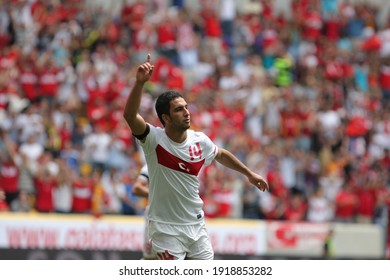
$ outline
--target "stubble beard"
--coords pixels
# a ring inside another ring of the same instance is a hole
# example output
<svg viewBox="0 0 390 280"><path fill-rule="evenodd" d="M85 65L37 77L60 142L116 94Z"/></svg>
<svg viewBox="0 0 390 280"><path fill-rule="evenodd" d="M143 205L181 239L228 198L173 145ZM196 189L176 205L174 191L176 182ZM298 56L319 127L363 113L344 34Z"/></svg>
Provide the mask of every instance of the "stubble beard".
<svg viewBox="0 0 390 280"><path fill-rule="evenodd" d="M184 124L181 128L183 132L187 131L190 127L190 124Z"/></svg>

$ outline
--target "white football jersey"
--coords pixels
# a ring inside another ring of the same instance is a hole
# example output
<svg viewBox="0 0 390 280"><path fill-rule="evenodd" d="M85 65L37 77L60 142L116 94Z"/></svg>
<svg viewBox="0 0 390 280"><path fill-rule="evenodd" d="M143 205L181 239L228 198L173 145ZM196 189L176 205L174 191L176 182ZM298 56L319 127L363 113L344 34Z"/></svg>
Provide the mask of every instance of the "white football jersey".
<svg viewBox="0 0 390 280"><path fill-rule="evenodd" d="M187 139L181 143L177 143L168 138L163 128L155 127L149 124L150 128L150 132L146 138L145 143L138 141L144 151L146 161L150 180L149 189L149 220L158 222L172 224L187 225L199 223L203 221L204 214L202 209L203 203L199 195L199 191L200 183L198 177L200 171L203 166L210 165L214 159L218 151L217 146L204 133L191 130L187 130Z"/></svg>

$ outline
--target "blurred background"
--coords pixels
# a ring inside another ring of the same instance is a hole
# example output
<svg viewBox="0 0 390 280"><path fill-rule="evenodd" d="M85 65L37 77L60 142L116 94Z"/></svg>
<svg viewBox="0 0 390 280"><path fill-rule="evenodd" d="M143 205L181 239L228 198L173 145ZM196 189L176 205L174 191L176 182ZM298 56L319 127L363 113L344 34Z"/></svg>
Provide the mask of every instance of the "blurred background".
<svg viewBox="0 0 390 280"><path fill-rule="evenodd" d="M132 195L132 185L145 160L122 116L126 99L133 84L136 68L150 52L155 70L142 98L141 113L149 123L161 126L154 112L154 99L167 88L179 90L189 102L193 129L204 131L218 145L231 151L248 166L266 177L271 191L263 193L248 184L240 174L212 165L202 170L200 191L210 234L217 258L264 259L282 258L390 259L389 223L390 189L390 1L314 0L171 0L86 1L76 0L2 0L0 4L0 259L140 259L143 239L143 212L147 201Z"/></svg>

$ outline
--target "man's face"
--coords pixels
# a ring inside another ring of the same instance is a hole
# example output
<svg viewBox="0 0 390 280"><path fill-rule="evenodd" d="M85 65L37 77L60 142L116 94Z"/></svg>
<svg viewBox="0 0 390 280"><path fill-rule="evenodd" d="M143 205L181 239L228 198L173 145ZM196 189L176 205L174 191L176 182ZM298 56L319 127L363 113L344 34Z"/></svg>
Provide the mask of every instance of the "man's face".
<svg viewBox="0 0 390 280"><path fill-rule="evenodd" d="M170 102L170 113L168 117L169 121L168 125L175 127L177 129L185 131L186 130L190 128L190 114L188 110L188 106L186 101L182 98L181 97L175 99Z"/></svg>

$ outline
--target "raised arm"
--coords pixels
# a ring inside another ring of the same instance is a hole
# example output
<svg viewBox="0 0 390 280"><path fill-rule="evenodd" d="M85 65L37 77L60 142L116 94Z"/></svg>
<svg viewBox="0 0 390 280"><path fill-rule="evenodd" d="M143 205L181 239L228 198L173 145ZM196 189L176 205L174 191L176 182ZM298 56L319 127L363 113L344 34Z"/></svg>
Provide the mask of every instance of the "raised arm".
<svg viewBox="0 0 390 280"><path fill-rule="evenodd" d="M215 158L216 161L225 166L238 172L239 172L247 177L249 181L259 189L263 191L269 190L269 188L268 184L264 178L258 174L257 174L252 171L247 167L237 158L230 152L222 148L218 148L218 153Z"/></svg>
<svg viewBox="0 0 390 280"><path fill-rule="evenodd" d="M152 74L154 67L150 61L150 54L147 55L147 61L139 66L137 70L135 83L127 100L126 105L124 111L124 117L127 123L132 131L133 135L142 135L145 133L147 126L145 121L142 116L138 114L138 110L140 105L143 88L144 84L149 80Z"/></svg>

